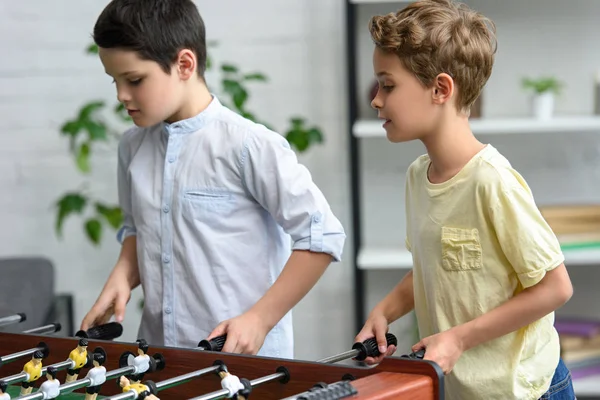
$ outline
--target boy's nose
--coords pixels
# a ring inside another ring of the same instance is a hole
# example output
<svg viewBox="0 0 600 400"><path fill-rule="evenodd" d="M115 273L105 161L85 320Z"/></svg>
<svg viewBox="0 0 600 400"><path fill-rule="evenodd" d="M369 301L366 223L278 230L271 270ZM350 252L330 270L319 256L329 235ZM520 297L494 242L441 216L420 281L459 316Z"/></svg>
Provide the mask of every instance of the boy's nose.
<svg viewBox="0 0 600 400"><path fill-rule="evenodd" d="M130 101L131 99L131 97L127 90L117 88L117 98L120 103L124 104Z"/></svg>

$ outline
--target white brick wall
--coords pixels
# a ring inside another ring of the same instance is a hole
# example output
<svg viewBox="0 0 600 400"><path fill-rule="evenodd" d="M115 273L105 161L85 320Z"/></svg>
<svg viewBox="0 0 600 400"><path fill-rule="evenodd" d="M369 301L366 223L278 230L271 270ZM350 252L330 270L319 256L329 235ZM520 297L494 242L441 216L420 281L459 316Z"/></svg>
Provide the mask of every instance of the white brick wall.
<svg viewBox="0 0 600 400"><path fill-rule="evenodd" d="M61 124L75 114L81 104L92 99L115 100L114 90L96 58L84 54L95 20L107 1L77 0L42 1L34 0L23 2L0 2L0 226L0 256L39 254L51 258L57 267L58 291L75 293L76 317L79 322L96 298L116 258L119 246L108 236L100 248L93 248L83 236L80 219L71 219L65 225L65 240L55 238L53 202L62 194L83 182L67 152L67 141L58 135ZM208 38L219 40L219 46L210 52L219 61L230 61L249 71L260 70L271 78L267 85L256 84L250 101L251 109L279 129L287 128L287 119L298 112L324 128L326 143L303 157L350 234L349 209L343 0L299 0L197 1L208 28ZM556 72L568 83L566 95L558 102L558 111L587 114L591 109L591 72L600 68L600 57L595 41L600 36L599 4L591 0L576 0L577 7L555 0L508 1L472 0L499 23L501 45L497 67L486 91L485 112L489 115L525 114L527 104L516 83L521 73ZM492 139L520 167L543 203L562 199L600 201L598 135L563 135ZM330 268L323 279L295 311L298 358L314 359L346 350L353 339L352 271L348 260ZM403 243L404 221L402 206L403 173L409 162L423 151L418 144L390 146L383 140L373 140L364 146L366 169L366 233L368 242ZM89 189L105 199L116 200L114 153L94 158L94 185ZM598 279L598 269L571 269L576 285L576 297L566 310L576 312L587 309L578 305L597 302L588 283ZM379 300L403 274L399 271L369 273L369 307ZM128 309L125 340L134 340L139 316L135 309L137 292ZM371 77L371 57L368 51L361 53L363 92ZM413 344L404 322L393 327L405 347ZM537 147L553 157L532 160L530 151ZM366 16L383 8L368 8L360 23L366 36ZM521 45L516 44L520 38L530 38ZM529 20L536 15L535 26ZM345 255L350 256L349 242ZM369 46L368 36L362 43Z"/></svg>

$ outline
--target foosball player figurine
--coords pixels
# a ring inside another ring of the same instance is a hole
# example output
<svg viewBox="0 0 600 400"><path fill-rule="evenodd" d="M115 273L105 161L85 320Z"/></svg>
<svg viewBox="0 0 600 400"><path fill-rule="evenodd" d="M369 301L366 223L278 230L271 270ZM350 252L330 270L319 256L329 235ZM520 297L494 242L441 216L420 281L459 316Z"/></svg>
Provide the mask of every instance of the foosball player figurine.
<svg viewBox="0 0 600 400"><path fill-rule="evenodd" d="M147 353L149 348L149 346L145 339L137 339L138 345L138 356L135 357L133 363L137 375L142 374L148 371L150 367L150 357Z"/></svg>
<svg viewBox="0 0 600 400"><path fill-rule="evenodd" d="M7 393L6 393L8 386L8 385L6 382L2 381L0 381L0 400L11 400L11 396Z"/></svg>
<svg viewBox="0 0 600 400"><path fill-rule="evenodd" d="M42 365L42 360L44 355L40 350L33 352L32 359L25 364L23 368L23 372L27 375L26 379L21 383L21 388L20 395L22 396L27 395L31 393L33 388L33 383L41 377Z"/></svg>
<svg viewBox="0 0 600 400"><path fill-rule="evenodd" d="M228 398L234 398L235 395L238 394L245 389L244 385L237 376L233 375L225 368L224 368L218 372L221 379L221 384L222 388L229 391Z"/></svg>
<svg viewBox="0 0 600 400"><path fill-rule="evenodd" d="M41 384L39 390L43 395L43 400L52 399L56 399L60 394L60 383L58 379L56 379L56 369L51 366L47 368L46 373L47 380Z"/></svg>
<svg viewBox="0 0 600 400"><path fill-rule="evenodd" d="M124 393L132 391L136 393L136 399L153 400L159 400L159 398L155 396L150 388L146 385L141 383L140 380L139 375L129 375L129 378L124 375L119 378L119 384L123 390L123 394Z"/></svg>
<svg viewBox="0 0 600 400"><path fill-rule="evenodd" d="M74 381L77 379L79 371L88 363L88 356L87 351L88 341L84 338L80 338L78 344L78 345L75 349L71 351L68 358L74 362L74 366L68 369L67 374L66 383Z"/></svg>
<svg viewBox="0 0 600 400"><path fill-rule="evenodd" d="M90 385L86 389L85 400L95 400L99 393L101 389L102 384L106 383L106 368L102 365L106 362L106 357L105 353L101 352L94 352L93 359L93 368L90 369L85 377L90 379Z"/></svg>

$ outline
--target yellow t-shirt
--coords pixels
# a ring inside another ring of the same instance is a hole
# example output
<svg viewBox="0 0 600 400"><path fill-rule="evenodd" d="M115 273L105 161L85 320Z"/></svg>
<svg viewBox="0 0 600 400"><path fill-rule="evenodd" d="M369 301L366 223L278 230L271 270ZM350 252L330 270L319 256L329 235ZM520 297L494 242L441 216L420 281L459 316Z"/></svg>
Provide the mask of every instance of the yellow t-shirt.
<svg viewBox="0 0 600 400"><path fill-rule="evenodd" d="M25 382L31 382L35 381L39 379L41 375L42 365L42 363L38 363L36 367L33 360L31 360L25 364L23 368L23 372L29 374L29 379Z"/></svg>
<svg viewBox="0 0 600 400"><path fill-rule="evenodd" d="M426 178L430 160L426 154L415 160L408 169L406 189L407 247L413 256L413 272L415 309L421 338L426 337L467 322L501 305L524 289L540 282L546 272L561 265L564 260L558 240L538 210L528 185L503 156L492 145L487 145L454 177L442 184L433 184ZM554 312L528 326L464 352L451 373L445 377L446 400L502 399L537 400L547 391L560 356L559 338L554 326Z"/></svg>
<svg viewBox="0 0 600 400"><path fill-rule="evenodd" d="M81 369L87 362L88 361L87 356L87 351L80 353L78 349L77 348L73 350L72 350L69 355L69 359L73 360L75 363L75 367L74 365L73 369Z"/></svg>

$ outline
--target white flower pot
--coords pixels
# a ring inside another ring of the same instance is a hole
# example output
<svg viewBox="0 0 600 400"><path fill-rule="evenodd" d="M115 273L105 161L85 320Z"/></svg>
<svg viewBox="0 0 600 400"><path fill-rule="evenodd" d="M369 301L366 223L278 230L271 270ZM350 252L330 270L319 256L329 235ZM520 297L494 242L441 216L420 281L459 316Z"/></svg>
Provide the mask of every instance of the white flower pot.
<svg viewBox="0 0 600 400"><path fill-rule="evenodd" d="M533 99L533 113L535 118L539 120L547 120L552 118L554 110L554 94L551 92L545 92L540 94L536 94Z"/></svg>

